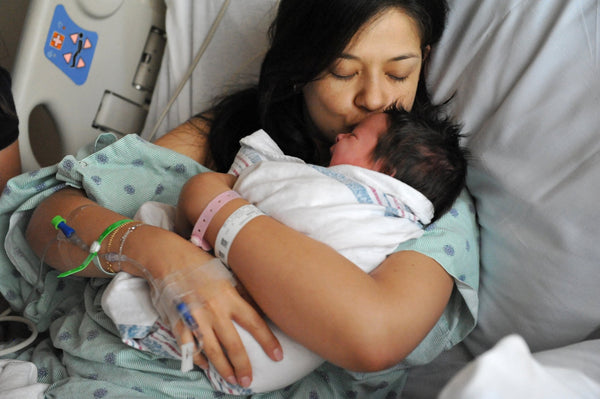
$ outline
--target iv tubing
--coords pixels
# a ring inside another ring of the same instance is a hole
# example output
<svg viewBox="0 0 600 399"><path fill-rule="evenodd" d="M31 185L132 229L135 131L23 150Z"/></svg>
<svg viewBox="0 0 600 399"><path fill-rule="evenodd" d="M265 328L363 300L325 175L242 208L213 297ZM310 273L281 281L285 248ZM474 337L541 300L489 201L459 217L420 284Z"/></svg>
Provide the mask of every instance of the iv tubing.
<svg viewBox="0 0 600 399"><path fill-rule="evenodd" d="M191 65L189 66L180 83L171 97L157 121L152 131L147 140L151 142L156 134L161 124L164 119L185 85L191 76L194 70L210 43L229 5L230 0L225 0L209 31L195 57Z"/></svg>

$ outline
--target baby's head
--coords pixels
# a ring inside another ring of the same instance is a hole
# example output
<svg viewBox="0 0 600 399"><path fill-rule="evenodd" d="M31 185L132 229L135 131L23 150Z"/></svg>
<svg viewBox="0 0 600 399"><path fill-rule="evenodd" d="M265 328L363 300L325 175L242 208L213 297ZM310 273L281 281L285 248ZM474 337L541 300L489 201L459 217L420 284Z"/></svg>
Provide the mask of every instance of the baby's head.
<svg viewBox="0 0 600 399"><path fill-rule="evenodd" d="M465 185L467 168L468 151L460 146L460 127L441 114L440 109L436 107L425 109L414 109L410 112L395 108L390 109L383 113L371 115L357 125L351 133L341 134L336 138L336 144L331 148L332 156L330 165L349 164L363 167L390 175L418 190L434 204L435 220L449 210Z"/></svg>
<svg viewBox="0 0 600 399"><path fill-rule="evenodd" d="M330 166L345 164L359 166L368 169L379 171L381 166L374 158L374 152L379 140L381 136L387 133L390 126L390 117L385 113L377 113L369 116L360 123L349 133L341 133L336 136L335 144L330 148L331 154Z"/></svg>

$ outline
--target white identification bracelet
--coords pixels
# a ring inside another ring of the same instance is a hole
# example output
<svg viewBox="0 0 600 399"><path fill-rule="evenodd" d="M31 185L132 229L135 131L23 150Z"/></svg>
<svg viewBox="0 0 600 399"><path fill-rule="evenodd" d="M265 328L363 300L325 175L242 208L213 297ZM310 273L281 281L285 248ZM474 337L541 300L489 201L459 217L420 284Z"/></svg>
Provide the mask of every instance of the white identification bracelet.
<svg viewBox="0 0 600 399"><path fill-rule="evenodd" d="M264 215L265 214L256 207L252 205L244 205L235 211L226 219L217 236L215 243L215 254L228 266L228 254L232 243L239 232L248 222L258 216Z"/></svg>

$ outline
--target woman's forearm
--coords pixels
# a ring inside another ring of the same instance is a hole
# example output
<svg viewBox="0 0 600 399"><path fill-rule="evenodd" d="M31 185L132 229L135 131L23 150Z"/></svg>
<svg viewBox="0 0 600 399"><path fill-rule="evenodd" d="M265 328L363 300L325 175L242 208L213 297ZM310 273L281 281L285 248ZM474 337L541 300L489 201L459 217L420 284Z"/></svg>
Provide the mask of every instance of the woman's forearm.
<svg viewBox="0 0 600 399"><path fill-rule="evenodd" d="M33 213L26 232L26 238L37 255L44 258L45 263L60 271L70 270L80 265L88 254L72 244L57 241L57 232L51 224L52 217L59 215L63 216L79 237L88 246L102 234L112 223L125 219L123 215L100 206L86 197L81 191L74 189L64 189L54 194L42 202ZM144 268L157 279L171 272L170 265L183 265L210 261L212 257L195 248L191 243L175 234L160 228L147 225L137 227L123 242L124 235L127 231L127 226L115 232L112 240L107 239L103 241L99 253L100 255L110 252L116 253L122 249L124 255L136 262L122 262L118 263L122 270L134 275L144 276ZM75 275L85 277L107 277L102 272L92 265ZM168 250L169 262L165 262L165 254Z"/></svg>
<svg viewBox="0 0 600 399"><path fill-rule="evenodd" d="M175 224L175 231L184 237L190 237L192 227L197 221L205 209L205 205L201 199L210 197L209 193L214 187L215 193L232 188L236 181L236 177L229 174L214 172L206 172L197 175L189 179L183 187L178 201Z"/></svg>
<svg viewBox="0 0 600 399"><path fill-rule="evenodd" d="M258 217L247 224L236 237L229 253L229 264L265 313L289 335L334 363L350 369L365 371L379 370L396 364L413 350L433 326L445 308L452 290L453 281L436 262L423 255L415 253L400 253L392 255L372 274L368 275L331 248L289 228L269 217ZM212 243L226 218L246 202L235 200L226 205L215 217L207 232L208 241Z"/></svg>
<svg viewBox="0 0 600 399"><path fill-rule="evenodd" d="M57 240L57 230L52 226L51 221L55 216L61 216L67 219L67 223L76 230L76 234L86 243L90 243L100 235L105 228L113 222L123 218L122 216L100 207L94 202L85 197L81 191L69 188L55 193L40 204L33 213L26 232L26 238L32 248L37 255L44 258L45 263L60 271L70 270L77 263L81 263L87 254L73 245L68 248ZM101 276L101 272L92 266L77 275L90 277ZM93 212L86 207L99 208Z"/></svg>

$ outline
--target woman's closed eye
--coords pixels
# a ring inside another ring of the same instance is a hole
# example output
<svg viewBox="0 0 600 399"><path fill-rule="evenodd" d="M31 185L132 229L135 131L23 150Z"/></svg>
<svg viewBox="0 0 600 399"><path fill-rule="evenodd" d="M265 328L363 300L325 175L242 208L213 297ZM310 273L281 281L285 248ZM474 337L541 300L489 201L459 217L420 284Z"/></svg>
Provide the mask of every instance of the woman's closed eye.
<svg viewBox="0 0 600 399"><path fill-rule="evenodd" d="M399 76L391 74L387 74L387 75L390 79L394 81L401 82L405 81L408 77L409 76Z"/></svg>
<svg viewBox="0 0 600 399"><path fill-rule="evenodd" d="M342 80L349 80L358 75L358 72L348 73L344 73L331 71L330 73L335 79ZM405 81L408 77L409 76L390 74L389 73L385 75L393 81L397 82L401 82Z"/></svg>
<svg viewBox="0 0 600 399"><path fill-rule="evenodd" d="M358 74L356 72L352 73L339 73L331 71L332 72L330 72L333 77L340 80L349 80Z"/></svg>

